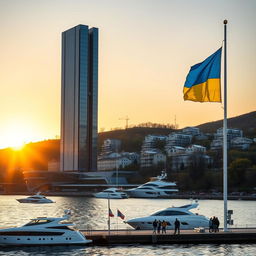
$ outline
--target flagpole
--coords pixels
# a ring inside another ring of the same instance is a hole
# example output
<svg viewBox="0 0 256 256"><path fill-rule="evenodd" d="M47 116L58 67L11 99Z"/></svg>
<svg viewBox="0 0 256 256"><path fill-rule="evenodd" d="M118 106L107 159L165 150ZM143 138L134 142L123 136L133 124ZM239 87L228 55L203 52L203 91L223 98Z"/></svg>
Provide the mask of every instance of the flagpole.
<svg viewBox="0 0 256 256"><path fill-rule="evenodd" d="M117 235L118 233L118 213L117 215Z"/></svg>
<svg viewBox="0 0 256 256"><path fill-rule="evenodd" d="M223 191L224 211L224 232L228 232L227 225L227 195L228 191L227 170L227 25L228 21L224 19L223 24L224 22L224 109L223 130Z"/></svg>
<svg viewBox="0 0 256 256"><path fill-rule="evenodd" d="M110 203L109 192L108 194L108 234L110 237L110 212L109 214L110 208Z"/></svg>

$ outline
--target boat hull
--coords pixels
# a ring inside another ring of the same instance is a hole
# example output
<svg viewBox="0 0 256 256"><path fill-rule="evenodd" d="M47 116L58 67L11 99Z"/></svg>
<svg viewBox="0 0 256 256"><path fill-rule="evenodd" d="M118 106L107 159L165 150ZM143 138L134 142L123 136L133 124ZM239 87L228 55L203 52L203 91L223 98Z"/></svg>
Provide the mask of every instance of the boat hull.
<svg viewBox="0 0 256 256"><path fill-rule="evenodd" d="M167 222L167 226L166 229L171 230L173 230L175 226L174 223L177 217L179 219L180 223L180 229L183 230L188 230L193 229L198 227L202 227L207 228L209 225L209 219L203 216L191 216L187 217L175 216L170 217L166 216L151 216L149 217L132 219L127 221L126 223L133 227L134 229L141 230L152 230L153 228L153 222L156 218L157 221L161 221L165 220Z"/></svg>
<svg viewBox="0 0 256 256"><path fill-rule="evenodd" d="M21 199L15 199L20 203L31 203L38 204L51 203L55 203L51 200L47 200L49 199L45 200L35 200Z"/></svg>
<svg viewBox="0 0 256 256"><path fill-rule="evenodd" d="M102 194L98 193L93 195L97 198L113 199L125 199L129 197L126 195L127 196L123 195L114 195Z"/></svg>
<svg viewBox="0 0 256 256"><path fill-rule="evenodd" d="M75 234L69 234L57 237L53 235L53 236L48 235L46 236L41 235L37 236L15 236L1 235L1 232L0 235L0 245L3 246L31 246L52 245L81 245L90 243L93 241L87 239L79 232Z"/></svg>
<svg viewBox="0 0 256 256"><path fill-rule="evenodd" d="M170 198L170 197L178 192L178 190L161 190L159 189L154 191L153 189L149 190L145 188L146 189L140 189L134 188L136 189L132 189L125 191L131 196L129 197L142 198Z"/></svg>

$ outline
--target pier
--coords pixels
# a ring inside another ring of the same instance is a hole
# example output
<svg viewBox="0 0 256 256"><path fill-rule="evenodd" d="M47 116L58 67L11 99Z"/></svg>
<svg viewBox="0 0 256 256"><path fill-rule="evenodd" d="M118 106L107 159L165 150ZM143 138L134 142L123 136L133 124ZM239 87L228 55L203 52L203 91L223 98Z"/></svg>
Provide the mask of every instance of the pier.
<svg viewBox="0 0 256 256"><path fill-rule="evenodd" d="M108 230L80 230L86 237L88 239L93 240L92 245L111 245L134 244L230 244L234 243L238 244L245 243L256 243L256 228L235 228L228 231L229 232L223 232L222 228L218 233L210 233L207 231L201 230L195 231L197 230L181 230L179 235L174 235L174 230L167 230L167 234L155 234L150 230L111 230L109 235Z"/></svg>

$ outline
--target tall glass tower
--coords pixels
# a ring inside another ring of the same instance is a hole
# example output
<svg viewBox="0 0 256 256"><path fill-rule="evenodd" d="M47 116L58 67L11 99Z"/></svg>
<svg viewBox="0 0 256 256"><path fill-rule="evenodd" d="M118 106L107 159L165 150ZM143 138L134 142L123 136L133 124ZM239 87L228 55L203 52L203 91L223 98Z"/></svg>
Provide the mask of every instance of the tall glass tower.
<svg viewBox="0 0 256 256"><path fill-rule="evenodd" d="M79 25L62 33L62 65L61 98L61 122L60 165L61 171L97 171L97 142L98 96L98 28L89 28L85 25Z"/></svg>

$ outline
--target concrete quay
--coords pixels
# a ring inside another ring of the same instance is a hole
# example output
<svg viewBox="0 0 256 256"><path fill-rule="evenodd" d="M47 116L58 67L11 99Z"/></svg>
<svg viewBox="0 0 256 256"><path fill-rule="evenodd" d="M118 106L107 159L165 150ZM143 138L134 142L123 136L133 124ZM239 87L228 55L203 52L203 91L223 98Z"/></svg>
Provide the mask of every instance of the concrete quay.
<svg viewBox="0 0 256 256"><path fill-rule="evenodd" d="M167 234L154 234L149 230L111 230L109 236L108 230L80 230L87 238L93 240L92 245L111 245L134 244L227 244L256 243L256 228L234 228L236 229L231 229L227 232L220 231L216 233L210 233L207 231L203 233L192 230L181 230L180 235L174 235L172 230L167 230Z"/></svg>

